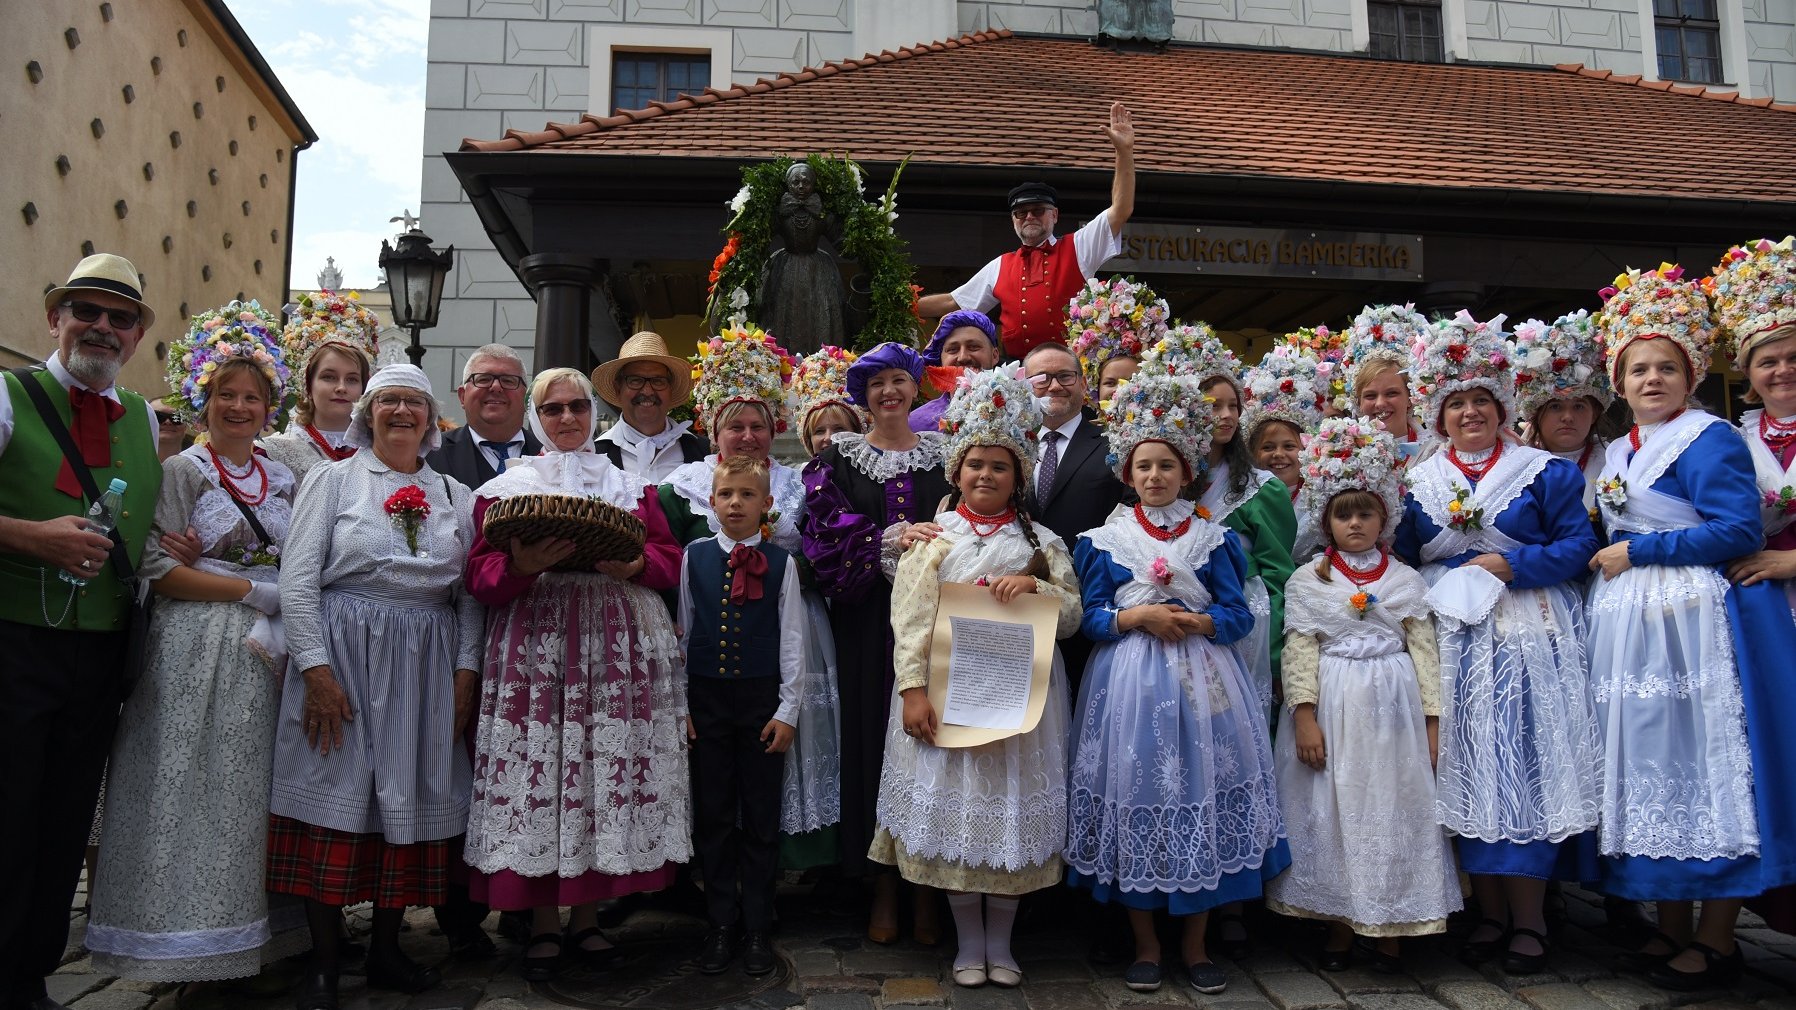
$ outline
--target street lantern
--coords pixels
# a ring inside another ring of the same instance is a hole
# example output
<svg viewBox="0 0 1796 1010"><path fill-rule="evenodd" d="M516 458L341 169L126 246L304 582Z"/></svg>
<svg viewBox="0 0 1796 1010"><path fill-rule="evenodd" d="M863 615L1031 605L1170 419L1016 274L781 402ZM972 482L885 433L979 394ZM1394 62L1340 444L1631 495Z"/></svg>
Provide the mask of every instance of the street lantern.
<svg viewBox="0 0 1796 1010"><path fill-rule="evenodd" d="M411 339L406 351L412 363L418 366L425 351L421 344L421 330L436 326L445 278L454 261L454 246L438 252L430 247L430 238L417 227L417 220L407 215L406 223L410 229L396 238L396 248L383 240L379 263L385 275L392 304L392 324L410 331Z"/></svg>

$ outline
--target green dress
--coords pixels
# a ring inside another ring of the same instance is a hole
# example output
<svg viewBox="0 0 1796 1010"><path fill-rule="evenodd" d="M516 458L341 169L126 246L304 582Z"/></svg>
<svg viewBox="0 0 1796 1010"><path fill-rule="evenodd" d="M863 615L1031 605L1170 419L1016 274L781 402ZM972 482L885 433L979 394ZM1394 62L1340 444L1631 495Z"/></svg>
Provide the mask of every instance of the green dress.
<svg viewBox="0 0 1796 1010"><path fill-rule="evenodd" d="M1279 479L1266 471L1254 470L1241 496L1230 494L1230 475L1226 463L1214 468L1199 503L1211 512L1211 518L1237 533L1247 550L1249 565L1245 589L1255 617L1255 629L1240 645L1270 718L1273 686L1279 678L1279 665L1283 644L1284 585L1295 567L1291 553L1296 531L1296 520L1288 488Z"/></svg>

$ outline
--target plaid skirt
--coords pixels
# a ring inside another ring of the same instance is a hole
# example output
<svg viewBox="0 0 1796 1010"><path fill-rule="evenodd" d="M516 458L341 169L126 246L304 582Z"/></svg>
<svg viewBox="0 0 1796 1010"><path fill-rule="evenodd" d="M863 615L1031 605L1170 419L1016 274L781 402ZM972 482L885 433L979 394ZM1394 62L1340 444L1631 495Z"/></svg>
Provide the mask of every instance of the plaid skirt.
<svg viewBox="0 0 1796 1010"><path fill-rule="evenodd" d="M282 815L270 815L266 890L340 906L370 901L378 908L439 905L445 903L450 839L400 844L389 843L380 834L347 832L314 825Z"/></svg>

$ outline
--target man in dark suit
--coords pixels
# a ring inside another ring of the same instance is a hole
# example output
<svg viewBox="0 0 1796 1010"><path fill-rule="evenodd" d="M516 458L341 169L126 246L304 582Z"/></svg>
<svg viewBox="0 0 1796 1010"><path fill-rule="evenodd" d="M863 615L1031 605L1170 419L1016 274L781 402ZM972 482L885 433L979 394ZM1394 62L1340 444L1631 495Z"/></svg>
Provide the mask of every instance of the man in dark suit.
<svg viewBox="0 0 1796 1010"><path fill-rule="evenodd" d="M538 454L543 449L539 440L523 426L528 377L516 352L503 344L490 344L477 349L468 359L456 394L467 419L467 425L444 434L441 446L429 454L426 461L436 472L448 474L475 491L504 468L507 460Z"/></svg>

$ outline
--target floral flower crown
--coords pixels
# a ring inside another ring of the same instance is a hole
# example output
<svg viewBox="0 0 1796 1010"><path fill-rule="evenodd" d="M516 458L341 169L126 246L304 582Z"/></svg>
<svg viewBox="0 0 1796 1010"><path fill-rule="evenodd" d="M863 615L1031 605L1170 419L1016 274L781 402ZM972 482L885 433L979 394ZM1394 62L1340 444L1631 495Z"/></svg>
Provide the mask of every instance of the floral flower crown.
<svg viewBox="0 0 1796 1010"><path fill-rule="evenodd" d="M719 413L733 402L759 403L766 409L776 434L788 430L791 413L786 398L786 384L793 371L793 357L758 326L747 324L728 328L699 345L692 359L694 430L712 434Z"/></svg>
<svg viewBox="0 0 1796 1010"><path fill-rule="evenodd" d="M1654 336L1672 340L1683 350L1692 372L1692 390L1705 379L1717 333L1713 311L1706 295L1695 283L1683 280L1683 267L1663 262L1657 269L1643 272L1632 267L1599 293L1605 301L1595 320L1596 337L1601 346L1610 383L1620 386L1615 381L1623 351L1636 340Z"/></svg>
<svg viewBox="0 0 1796 1010"><path fill-rule="evenodd" d="M1092 389L1097 388L1103 366L1112 357L1118 355L1140 359L1145 348L1153 346L1167 330L1170 309L1168 303L1143 283L1134 281L1132 277L1113 277L1108 281L1092 277L1067 306L1066 339Z"/></svg>
<svg viewBox="0 0 1796 1010"><path fill-rule="evenodd" d="M1726 253L1710 278L1703 279L1703 286L1712 299L1729 354L1738 369L1745 370L1745 359L1763 336L1780 327L1796 324L1796 236L1785 236L1779 243L1763 238L1745 247L1735 246Z"/></svg>
<svg viewBox="0 0 1796 1010"><path fill-rule="evenodd" d="M296 302L284 307L289 319L284 329L278 331L295 383L303 383L303 375L311 355L324 345L331 343L343 344L363 352L372 362L377 359L380 319L375 313L361 305L359 293L353 291L342 294L326 289L315 293L302 293ZM302 398L307 391L295 388Z"/></svg>
<svg viewBox="0 0 1796 1010"><path fill-rule="evenodd" d="M1404 460L1395 438L1376 421L1366 417L1336 417L1322 420L1301 451L1298 464L1304 480L1295 501L1299 524L1293 553L1308 558L1327 543L1322 529L1328 504L1338 494L1352 490L1365 490L1379 497L1385 507L1385 521L1380 540L1389 543L1402 516L1400 483Z"/></svg>
<svg viewBox="0 0 1796 1010"><path fill-rule="evenodd" d="M1302 432L1308 432L1321 420L1325 399L1317 374L1318 362L1289 345L1274 345L1257 366L1247 369L1243 379L1245 408L1241 426L1251 445L1259 426L1268 421L1285 421Z"/></svg>
<svg viewBox="0 0 1796 1010"><path fill-rule="evenodd" d="M1347 396L1356 398L1355 377L1362 367L1375 360L1387 360L1396 364L1400 370L1406 371L1411 365L1411 348L1428 329L1428 319L1414 309L1413 303L1366 306L1353 320L1350 326L1343 360Z"/></svg>
<svg viewBox="0 0 1796 1010"><path fill-rule="evenodd" d="M812 413L827 406L836 405L844 407L856 417L864 430L870 422L865 410L850 403L846 393L846 379L848 368L859 358L855 352L833 345L827 345L799 360L791 372L789 392L793 407L793 414L802 432L807 424Z"/></svg>
<svg viewBox="0 0 1796 1010"><path fill-rule="evenodd" d="M1148 347L1141 359L1138 375L1183 375L1193 377L1201 384L1213 378L1225 378L1240 392L1242 365L1235 353L1219 338L1206 322L1179 323L1167 329L1157 342Z"/></svg>
<svg viewBox="0 0 1796 1010"><path fill-rule="evenodd" d="M1613 401L1613 392L1603 367L1601 350L1593 336L1593 325L1588 312L1582 309L1557 318L1551 325L1532 318L1515 327L1514 340L1516 398L1520 419L1532 419L1539 409L1551 400L1594 397L1604 409Z"/></svg>
<svg viewBox="0 0 1796 1010"><path fill-rule="evenodd" d="M182 418L194 421L203 415L217 369L229 360L240 358L252 362L271 385L272 395L263 432L277 428L286 411L284 396L291 379L286 356L276 336L280 331L278 320L255 302L235 301L194 315L187 333L173 344L167 356L166 373Z"/></svg>
<svg viewBox="0 0 1796 1010"><path fill-rule="evenodd" d="M1504 314L1478 322L1463 309L1452 318L1436 320L1411 347L1410 387L1412 399L1422 404L1424 421L1431 426L1437 425L1443 404L1454 394L1477 386L1487 389L1505 410L1506 423L1513 424L1516 419L1512 345L1503 337Z"/></svg>
<svg viewBox="0 0 1796 1010"><path fill-rule="evenodd" d="M1348 340L1347 333L1334 331L1325 326L1299 328L1282 336L1276 343L1290 346L1318 362L1318 377L1326 386L1325 395L1337 411L1347 410L1349 396L1345 363Z"/></svg>
<svg viewBox="0 0 1796 1010"><path fill-rule="evenodd" d="M1020 486L1026 486L1032 477L1037 454L1037 431L1042 423L1042 415L1028 383L1002 367L963 375L938 425L948 438L944 470L951 480L967 452L975 446L1001 446L1011 451L1017 459Z"/></svg>
<svg viewBox="0 0 1796 1010"><path fill-rule="evenodd" d="M1203 379L1195 374L1148 373L1144 370L1118 386L1113 398L1103 405L1104 428L1109 450L1107 460L1114 473L1122 480L1134 449L1145 441L1165 441L1189 467L1193 480L1207 470L1207 456L1212 443L1213 402L1199 389Z"/></svg>

